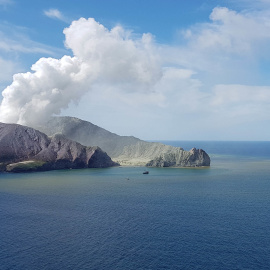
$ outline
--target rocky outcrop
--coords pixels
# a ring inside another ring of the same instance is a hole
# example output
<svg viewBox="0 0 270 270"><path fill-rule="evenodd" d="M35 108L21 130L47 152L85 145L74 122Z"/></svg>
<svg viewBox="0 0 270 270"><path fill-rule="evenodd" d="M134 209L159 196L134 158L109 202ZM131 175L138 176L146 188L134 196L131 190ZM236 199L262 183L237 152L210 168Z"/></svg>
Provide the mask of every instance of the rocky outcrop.
<svg viewBox="0 0 270 270"><path fill-rule="evenodd" d="M39 131L28 127L15 124L8 124L0 123L0 170L11 171L26 171L47 170L71 168L73 169L80 168L100 168L114 166L119 164L112 161L110 157L98 147L87 147L80 144L67 138L62 134L54 134L51 138Z"/></svg>
<svg viewBox="0 0 270 270"><path fill-rule="evenodd" d="M157 167L193 167L210 166L210 159L209 157L204 150L200 149L193 148L189 151L185 151L181 149L176 148L171 151L169 151L158 156L146 164L146 166Z"/></svg>
<svg viewBox="0 0 270 270"><path fill-rule="evenodd" d="M107 152L112 159L122 165L156 166L161 167L176 166L183 167L206 166L210 166L210 159L206 152L200 149L196 150L186 151L179 147L175 147L154 142L146 142L132 136L122 136L112 133L89 122L72 117L52 117L47 123L35 128L40 130L48 135L52 135L56 133L64 134L68 138L77 141L84 145L97 145Z"/></svg>

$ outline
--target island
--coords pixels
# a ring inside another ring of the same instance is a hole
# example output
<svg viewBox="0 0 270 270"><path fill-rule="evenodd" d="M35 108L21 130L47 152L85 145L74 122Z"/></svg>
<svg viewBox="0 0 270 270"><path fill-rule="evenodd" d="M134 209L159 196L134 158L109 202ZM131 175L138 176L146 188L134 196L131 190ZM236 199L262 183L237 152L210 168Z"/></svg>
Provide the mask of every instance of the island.
<svg viewBox="0 0 270 270"><path fill-rule="evenodd" d="M82 120L78 118L65 116L53 117L48 121L39 126L35 126L35 128L50 136L57 133L61 133L66 137L87 146L98 145L103 150L116 162L123 166L143 166L166 167L195 167L210 166L210 157L204 150L194 148L186 152L182 147L175 147L156 142L149 142L141 140L132 136L121 136L102 128L87 121Z"/></svg>
<svg viewBox="0 0 270 270"><path fill-rule="evenodd" d="M24 126L17 124L10 124L0 123L0 171L11 172L40 171L64 169L93 168L103 168L115 166L137 166L160 167L205 167L210 166L210 157L204 150L193 148L189 151L185 151L182 147L175 147L155 142L147 142L131 136L120 136L110 132L89 122L73 117L52 117L49 121L38 126L32 127Z"/></svg>

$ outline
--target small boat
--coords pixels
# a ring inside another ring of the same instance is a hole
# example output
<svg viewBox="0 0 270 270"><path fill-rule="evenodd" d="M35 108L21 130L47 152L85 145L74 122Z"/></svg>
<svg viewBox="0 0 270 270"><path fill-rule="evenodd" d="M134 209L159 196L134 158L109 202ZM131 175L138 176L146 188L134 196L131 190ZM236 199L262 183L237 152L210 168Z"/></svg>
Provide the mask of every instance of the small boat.
<svg viewBox="0 0 270 270"><path fill-rule="evenodd" d="M149 171L144 171L143 174L149 174Z"/></svg>

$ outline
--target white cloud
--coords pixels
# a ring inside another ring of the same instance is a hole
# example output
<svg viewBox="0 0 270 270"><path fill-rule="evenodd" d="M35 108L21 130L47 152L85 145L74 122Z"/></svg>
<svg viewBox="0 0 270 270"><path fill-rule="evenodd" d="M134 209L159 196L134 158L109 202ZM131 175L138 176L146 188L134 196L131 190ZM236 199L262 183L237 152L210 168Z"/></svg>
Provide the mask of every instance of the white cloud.
<svg viewBox="0 0 270 270"><path fill-rule="evenodd" d="M1 121L31 124L55 114L71 112L75 115L90 120L121 134L125 134L123 130L127 127L136 132L138 125L146 127L151 123L151 134L164 139L174 129L176 139L178 134L200 134L204 128L206 133L223 134L229 127L233 129L244 124L270 119L270 86L256 86L257 77L260 72L259 66L270 60L268 49L270 44L270 21L267 11L253 11L237 12L218 6L210 15L210 22L196 25L181 32L186 40L177 46L156 44L151 34L136 35L118 25L110 30L93 19L79 19L64 30L66 47L72 51L73 56L65 56L60 59L42 58L33 65L31 72L15 75L12 84L4 90L0 113ZM118 125L113 121L108 125L108 119L117 119L126 126L120 130L112 129ZM80 104L79 108L73 105L69 106L75 103ZM152 137L146 134L146 138ZM260 85L265 83L260 81Z"/></svg>
<svg viewBox="0 0 270 270"><path fill-rule="evenodd" d="M70 21L57 9L48 9L50 10L45 10L44 13L47 17L54 19L57 19L67 23Z"/></svg>
<svg viewBox="0 0 270 270"><path fill-rule="evenodd" d="M81 18L81 19L72 23L70 27L65 29L64 33L66 36L66 47L72 49L75 56L84 61L91 64L92 72L102 74L102 80L106 79L109 83L128 83L127 87L132 88L132 82L140 82L142 86L152 85L160 76L160 68L158 64L158 58L153 45L152 37L148 34L144 34L141 38L137 39L133 38L129 31L124 30L121 26L117 26L110 30L110 31L102 25L98 23L92 18L88 19Z"/></svg>
<svg viewBox="0 0 270 270"><path fill-rule="evenodd" d="M102 25L98 23L93 19L80 19L64 30L66 37L66 46L72 50L75 56L73 57L65 56L61 59L45 58L41 58L37 63L32 66L32 72L18 74L14 76L13 83L3 91L3 100L0 109L1 121L7 122L32 123L39 121L54 114L59 114L62 109L67 107L71 101L78 101L84 93L90 90L95 83L112 84L129 92L140 90L144 92L151 91L151 87L158 81L161 75L161 70L158 59L154 52L154 45L150 35L144 35L140 38L133 38L130 33L119 26L109 30Z"/></svg>
<svg viewBox="0 0 270 270"><path fill-rule="evenodd" d="M195 57L199 55L205 55L208 57L212 58L211 55L216 56L223 53L223 59L232 55L246 57L253 57L254 54L261 56L266 52L265 44L269 44L270 40L270 19L268 11L248 13L237 13L237 12L224 7L218 7L213 9L212 13L210 15L211 23L205 23L196 25L188 29L181 31L180 34L185 37L187 43L185 47L181 46L180 49L188 52L192 51L196 54Z"/></svg>
<svg viewBox="0 0 270 270"><path fill-rule="evenodd" d="M270 41L270 18L267 16L262 16L263 14L245 14L238 13L227 8L215 8L209 17L213 22L211 26L204 29L192 42L198 42L203 49L217 49L229 53L245 54L257 52L257 46L260 42L264 42L266 40Z"/></svg>

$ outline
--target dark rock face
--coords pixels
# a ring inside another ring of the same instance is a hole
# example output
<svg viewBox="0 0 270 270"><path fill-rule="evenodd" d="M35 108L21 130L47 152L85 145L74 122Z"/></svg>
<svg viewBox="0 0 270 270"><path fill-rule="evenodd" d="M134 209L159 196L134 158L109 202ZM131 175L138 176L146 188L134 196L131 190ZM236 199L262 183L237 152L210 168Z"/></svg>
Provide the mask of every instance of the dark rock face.
<svg viewBox="0 0 270 270"><path fill-rule="evenodd" d="M0 162L14 162L28 159L28 157L32 157L36 155L44 149L46 149L50 143L49 138L44 134L38 131L31 128L21 126L14 124L8 124L0 123Z"/></svg>
<svg viewBox="0 0 270 270"><path fill-rule="evenodd" d="M101 168L119 165L117 163L113 162L109 156L98 147L88 147L84 146L79 143L66 138L61 134L54 134L51 138L44 134L32 128L15 124L8 124L0 123L0 169L8 171L28 171L73 168Z"/></svg>
<svg viewBox="0 0 270 270"><path fill-rule="evenodd" d="M193 148L189 151L179 150L177 152L173 151L168 152L161 155L155 158L146 164L146 166L153 167L195 167L210 166L210 158L206 152L204 150L200 149Z"/></svg>

